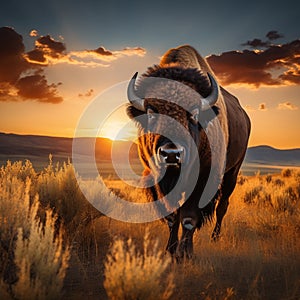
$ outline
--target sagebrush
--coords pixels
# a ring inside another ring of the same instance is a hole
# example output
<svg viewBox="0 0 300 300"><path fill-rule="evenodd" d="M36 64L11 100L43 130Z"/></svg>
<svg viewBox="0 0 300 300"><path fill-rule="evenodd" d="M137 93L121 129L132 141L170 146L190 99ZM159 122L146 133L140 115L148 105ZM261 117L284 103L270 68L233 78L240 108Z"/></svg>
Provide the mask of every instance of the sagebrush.
<svg viewBox="0 0 300 300"><path fill-rule="evenodd" d="M32 180L35 180L36 175L31 165L27 162L24 167L21 163L12 164L8 163L6 167L2 167L0 171L0 236L1 240L0 257L1 262L0 275L0 291L1 299L57 299L61 297L62 293L63 284L69 260L69 247L63 240L63 229L56 226L56 217L50 208L46 210L43 220L40 218L39 209L40 205L38 193L34 194L32 187Z"/></svg>
<svg viewBox="0 0 300 300"><path fill-rule="evenodd" d="M168 237L167 226L158 221L147 224L129 224L110 219L100 214L87 202L78 186L72 164L68 162L64 164L54 166L50 160L48 167L37 174L29 161L12 163L8 162L0 171L0 299L16 299L29 297L26 291L31 290L31 298L43 299L50 295L67 299L119 299L126 294L127 299L152 299L150 297L176 299L300 299L300 171L295 169L284 169L281 174L258 175L250 177L240 175L225 218L220 239L217 243L210 242L210 234L213 224L208 224L195 233L195 254L192 260L178 264L171 262L170 258L164 254L164 246ZM101 201L107 210L119 208L111 206L110 198L116 195L132 201L146 201L137 189L117 180L106 180L105 184L112 188L113 193L103 187L103 182L99 178L80 183L92 202ZM33 255L32 249L36 249L36 254L43 252L45 261ZM91 249L82 256L82 249ZM44 274L45 270L49 270L49 274Z"/></svg>

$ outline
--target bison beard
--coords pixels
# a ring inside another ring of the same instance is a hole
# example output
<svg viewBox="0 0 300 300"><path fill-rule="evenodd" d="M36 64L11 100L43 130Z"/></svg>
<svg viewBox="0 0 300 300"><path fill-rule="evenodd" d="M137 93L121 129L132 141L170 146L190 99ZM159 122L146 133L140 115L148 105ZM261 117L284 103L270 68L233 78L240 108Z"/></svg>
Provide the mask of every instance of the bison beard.
<svg viewBox="0 0 300 300"><path fill-rule="evenodd" d="M188 45L169 50L163 57L160 65L149 68L135 87L136 73L128 87L128 97L131 105L126 109L129 117L136 120L139 131L139 140L138 144L140 159L145 168L144 173L153 175L147 183L147 193L150 202L162 199L166 210L162 213L168 223L170 234L166 249L179 260L184 257L189 258L193 255L193 235L196 228L200 228L206 221L211 220L216 212L216 224L212 234L212 239L217 240L220 233L222 220L227 210L229 197L235 188L238 173L245 155L250 131L250 120L236 98L218 85L210 67L195 49ZM188 158L185 162L188 167L184 170L181 163L175 164L163 164L159 166L152 161L161 145L166 142L161 136L157 138L157 129L168 132L175 137L174 148L184 148ZM201 201L212 171L220 181L204 207L200 206ZM164 121L161 115L166 115L180 124L189 134L196 146L196 151L191 151L191 145L186 136L177 128ZM164 83L150 86L144 83L150 77L169 79L169 83ZM186 193L189 177L196 172L197 177L196 184L187 196ZM134 119L142 115L151 116L141 121ZM183 233L178 241L178 231L181 224ZM164 177L159 177L163 166L165 172ZM194 157L197 157L200 167L196 166ZM214 135L214 140L209 139L207 134ZM151 90L155 92L156 97L151 96ZM172 103L166 100L172 95ZM158 115L152 118L153 111ZM173 83L181 83L181 87ZM162 207L157 204L159 211ZM157 141L164 141L160 145ZM170 211L168 216L165 211ZM219 124L218 130L216 124Z"/></svg>
<svg viewBox="0 0 300 300"><path fill-rule="evenodd" d="M159 189L157 189L157 193L161 193L161 195L166 195L170 193L178 182L179 177L181 169L180 167L168 167L164 176L160 182L158 183Z"/></svg>

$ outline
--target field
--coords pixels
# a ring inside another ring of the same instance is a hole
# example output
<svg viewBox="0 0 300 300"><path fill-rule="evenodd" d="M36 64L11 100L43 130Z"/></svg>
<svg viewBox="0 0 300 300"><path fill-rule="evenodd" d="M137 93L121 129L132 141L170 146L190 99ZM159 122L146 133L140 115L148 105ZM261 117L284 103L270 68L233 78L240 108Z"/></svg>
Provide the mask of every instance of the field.
<svg viewBox="0 0 300 300"><path fill-rule="evenodd" d="M300 299L300 170L284 169L279 174L247 176L240 175L237 186L231 198L228 212L225 217L220 240L216 242L211 242L210 235L214 224L207 224L194 235L195 254L192 260L177 264L163 251L168 237L168 227L160 221L144 224L135 224L125 223L108 218L97 211L86 201L78 187L71 164L53 165L51 159L48 167L37 173L29 161L8 163L0 168L0 299L183 299ZM144 198L133 188L109 177L105 182L117 195L136 201ZM115 195L105 191L99 180L86 182L86 189L109 207L111 198Z"/></svg>

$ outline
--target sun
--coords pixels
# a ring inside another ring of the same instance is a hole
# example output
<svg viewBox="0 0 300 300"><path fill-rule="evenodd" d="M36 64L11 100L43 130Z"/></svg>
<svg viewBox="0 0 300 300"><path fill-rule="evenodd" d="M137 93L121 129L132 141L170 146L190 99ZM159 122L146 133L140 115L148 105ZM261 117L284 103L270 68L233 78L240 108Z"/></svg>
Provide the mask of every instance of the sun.
<svg viewBox="0 0 300 300"><path fill-rule="evenodd" d="M134 126L132 124L125 121L119 120L108 120L102 127L99 132L98 136L101 137L108 138L113 141L118 140L134 140L136 137L136 130Z"/></svg>
<svg viewBox="0 0 300 300"><path fill-rule="evenodd" d="M120 128L116 122L108 121L110 122L106 122L102 128L101 127L99 134L97 135L104 138L108 138L111 140L115 140L119 139L119 134Z"/></svg>
<svg viewBox="0 0 300 300"><path fill-rule="evenodd" d="M137 129L135 123L127 116L126 111L126 107L120 106L108 116L103 121L98 131L98 136L101 137L108 138L111 140L135 140L137 136Z"/></svg>

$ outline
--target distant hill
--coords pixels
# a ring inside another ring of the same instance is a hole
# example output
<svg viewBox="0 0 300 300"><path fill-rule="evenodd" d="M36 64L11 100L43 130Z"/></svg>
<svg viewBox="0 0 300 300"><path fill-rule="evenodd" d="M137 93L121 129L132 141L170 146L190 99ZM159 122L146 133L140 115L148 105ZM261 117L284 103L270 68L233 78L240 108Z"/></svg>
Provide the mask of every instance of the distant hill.
<svg viewBox="0 0 300 300"><path fill-rule="evenodd" d="M71 158L72 154L72 144L73 140L72 138L52 137L47 136L27 135L23 135L0 133L0 155L4 156L5 154L8 158L18 156L22 156L26 158L26 156L48 157L50 153L54 156L60 157ZM113 143L115 148L119 148L121 153L123 148L127 148L128 144L132 144L132 142L122 141L112 141L106 138L97 138L96 143L96 152L104 159L110 159L110 154ZM88 138L81 138L84 139L90 139Z"/></svg>
<svg viewBox="0 0 300 300"><path fill-rule="evenodd" d="M36 169L40 170L47 166L49 159L49 154L51 154L53 158L53 163L68 161L68 160L72 161L72 147L73 139L71 138L54 137L31 135L23 135L0 133L0 165L6 164L7 160L13 161L23 160L27 159L31 161ZM95 155L98 162L100 161L109 163L111 159L111 151L113 146L114 151L114 155L118 155L121 156L131 145L130 152L130 156L134 159L135 157L138 164L137 156L138 158L136 145L131 142L125 141L112 141L106 138L96 138ZM85 140L90 138L81 138Z"/></svg>
<svg viewBox="0 0 300 300"><path fill-rule="evenodd" d="M279 150L269 146L257 146L248 148L245 159L245 162L250 163L257 163L271 165L294 166L300 166L300 149Z"/></svg>
<svg viewBox="0 0 300 300"><path fill-rule="evenodd" d="M72 138L61 138L44 136L28 135L24 135L10 134L0 133L0 154L9 156L14 155L21 155L25 157L26 155L35 156L48 156L50 152L55 155L65 155L70 156L72 149Z"/></svg>
<svg viewBox="0 0 300 300"><path fill-rule="evenodd" d="M52 154L54 163L65 161L72 158L72 146L73 138L50 137L48 136L24 135L10 134L0 133L0 165L5 164L7 160L15 161L20 160L29 159L38 170L44 168L48 163L48 158L50 153ZM273 148L269 146L258 146L248 148L242 169L248 174L254 173L258 169L263 169L267 172L275 172L274 166L278 166L276 171L280 170L283 166L300 166L300 149L281 150ZM103 162L107 162L106 165L109 171L110 165L111 150L113 145L117 155L122 155L131 144L130 155L131 160L137 165L139 164L137 150L137 146L131 142L125 141L114 141L104 138L97 138L95 150L96 157Z"/></svg>

